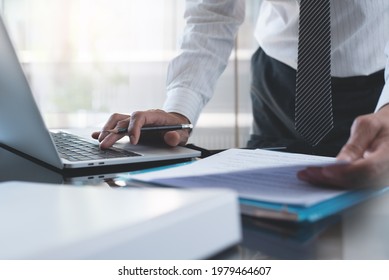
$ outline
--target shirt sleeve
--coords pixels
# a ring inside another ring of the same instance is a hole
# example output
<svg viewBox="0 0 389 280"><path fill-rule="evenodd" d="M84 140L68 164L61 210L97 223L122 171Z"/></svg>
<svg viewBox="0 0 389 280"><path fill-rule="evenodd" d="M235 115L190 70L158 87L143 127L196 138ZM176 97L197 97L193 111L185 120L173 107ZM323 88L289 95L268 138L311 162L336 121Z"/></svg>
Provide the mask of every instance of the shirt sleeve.
<svg viewBox="0 0 389 280"><path fill-rule="evenodd" d="M171 61L168 68L167 81L167 96L163 109L168 112L176 112L185 116L194 124L197 122L200 112L212 96L216 82L226 67L233 47L236 34L240 24L244 21L245 7L245 0L187 0L185 13L186 25L180 45L181 52L176 58Z"/></svg>
<svg viewBox="0 0 389 280"><path fill-rule="evenodd" d="M382 92L377 105L376 110L377 111L384 106L388 104L389 104L389 42L387 42L385 50L386 55L387 59L385 71L385 84Z"/></svg>

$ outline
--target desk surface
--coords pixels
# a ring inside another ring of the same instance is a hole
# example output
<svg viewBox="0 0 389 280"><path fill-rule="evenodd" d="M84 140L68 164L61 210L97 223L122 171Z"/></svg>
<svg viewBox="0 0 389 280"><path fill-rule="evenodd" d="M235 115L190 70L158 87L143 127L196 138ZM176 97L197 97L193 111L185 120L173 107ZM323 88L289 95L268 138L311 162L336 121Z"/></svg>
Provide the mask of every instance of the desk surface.
<svg viewBox="0 0 389 280"><path fill-rule="evenodd" d="M243 241L238 245L214 257L218 259L389 259L389 223L385 222L389 219L389 193L362 204L347 211L312 224L296 224L284 223L268 220L253 219L248 217L243 217L242 221L243 235ZM122 166L116 170L112 168L96 170L92 173L62 174L0 147L0 182L15 180L23 181L62 184L91 185L98 187L112 188L123 187L125 183L119 178L129 170L134 170L134 166Z"/></svg>

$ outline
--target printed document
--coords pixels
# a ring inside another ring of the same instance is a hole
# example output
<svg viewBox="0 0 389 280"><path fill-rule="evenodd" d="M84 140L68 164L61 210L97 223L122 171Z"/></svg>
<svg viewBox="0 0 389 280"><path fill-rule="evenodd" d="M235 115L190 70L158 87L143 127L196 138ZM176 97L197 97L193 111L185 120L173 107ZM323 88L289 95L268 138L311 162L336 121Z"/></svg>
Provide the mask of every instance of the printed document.
<svg viewBox="0 0 389 280"><path fill-rule="evenodd" d="M262 150L230 149L204 159L199 160L193 163L171 168L137 174L129 175L133 179L167 186L187 188L226 188L234 190L238 193L240 198L266 202L276 203L307 207L343 194L345 191L311 185L298 179L296 173L308 166L320 166L337 163L335 158Z"/></svg>

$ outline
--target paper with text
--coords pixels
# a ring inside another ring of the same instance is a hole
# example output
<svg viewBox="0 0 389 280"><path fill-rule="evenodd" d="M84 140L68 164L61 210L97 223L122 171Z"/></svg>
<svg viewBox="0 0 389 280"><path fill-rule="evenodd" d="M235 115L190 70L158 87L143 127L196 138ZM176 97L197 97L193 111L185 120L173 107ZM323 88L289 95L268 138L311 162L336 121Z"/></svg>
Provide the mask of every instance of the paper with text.
<svg viewBox="0 0 389 280"><path fill-rule="evenodd" d="M261 150L230 149L223 152L187 165L138 174L131 175L132 179L175 187L192 188L227 188L232 189L238 192L240 198L283 204L298 205L307 207L325 200L333 198L346 192L345 191L323 188L300 181L296 176L297 172L307 166L332 164L336 163L336 159L332 158L289 153Z"/></svg>

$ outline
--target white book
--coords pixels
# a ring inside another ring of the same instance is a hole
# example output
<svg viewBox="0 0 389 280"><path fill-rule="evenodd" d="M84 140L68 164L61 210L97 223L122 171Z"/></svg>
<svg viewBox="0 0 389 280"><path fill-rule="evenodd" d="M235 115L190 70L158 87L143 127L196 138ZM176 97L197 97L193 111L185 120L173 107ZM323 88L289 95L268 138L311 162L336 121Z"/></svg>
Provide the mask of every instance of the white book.
<svg viewBox="0 0 389 280"><path fill-rule="evenodd" d="M230 191L196 191L156 188L124 188L114 189L97 187L56 185L17 182L0 183L0 219L1 223L0 238L0 259L201 259L208 258L239 242L241 238L241 230L239 209L236 195Z"/></svg>

